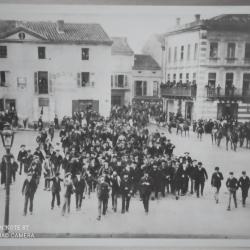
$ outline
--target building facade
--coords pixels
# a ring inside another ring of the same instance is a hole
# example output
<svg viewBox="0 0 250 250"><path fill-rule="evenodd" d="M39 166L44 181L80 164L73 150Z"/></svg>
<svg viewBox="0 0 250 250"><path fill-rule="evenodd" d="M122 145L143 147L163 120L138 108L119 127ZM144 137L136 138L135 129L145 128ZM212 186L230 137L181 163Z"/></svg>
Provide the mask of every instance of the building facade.
<svg viewBox="0 0 250 250"><path fill-rule="evenodd" d="M196 15L193 22L181 25L178 17L176 26L165 34L165 51L164 55L165 61L163 71L163 83L161 87L161 93L164 100L164 109L170 113L181 113L183 117L191 119L208 118L216 119L227 118L233 118L243 122L250 120L250 32L249 28L250 22L250 15L237 15L232 14L219 16L206 20L201 20L200 15Z"/></svg>
<svg viewBox="0 0 250 250"><path fill-rule="evenodd" d="M15 108L21 118L28 118L31 120L37 120L42 113L44 121L52 121L56 113L60 119L65 115L71 116L73 112L84 110L88 104L105 116L109 115L111 104L111 90L110 86L111 68L111 63L103 63L111 61L111 49L112 41L99 24L83 24L65 23L61 20L56 23L48 22L31 22L1 21L0 30L0 110Z"/></svg>

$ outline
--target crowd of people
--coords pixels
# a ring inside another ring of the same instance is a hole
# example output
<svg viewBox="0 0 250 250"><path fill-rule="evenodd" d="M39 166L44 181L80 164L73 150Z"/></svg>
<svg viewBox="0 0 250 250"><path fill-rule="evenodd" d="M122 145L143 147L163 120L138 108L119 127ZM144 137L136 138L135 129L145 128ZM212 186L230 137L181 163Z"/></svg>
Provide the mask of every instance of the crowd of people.
<svg viewBox="0 0 250 250"><path fill-rule="evenodd" d="M14 127L17 127L18 125L18 121L19 119L16 111L15 108L13 108L9 110L8 109L4 111L0 111L0 131L2 130L5 123L9 123L10 124Z"/></svg>
<svg viewBox="0 0 250 250"><path fill-rule="evenodd" d="M109 198L111 198L111 207L114 212L118 211L117 200L121 197L121 213L129 212L130 202L137 197L141 200L146 214L148 214L150 200L168 196L173 196L177 200L188 194L195 194L198 198L204 195L205 184L209 177L206 168L201 161L192 158L188 151L178 157L174 152L175 146L165 134L158 131L150 132L147 126L149 119L149 109L145 109L144 105L138 103L136 107L114 107L109 118L105 119L89 108L86 112L74 113L73 117L64 117L61 123L59 135L60 141L54 141L54 128L59 129L58 117L47 129L43 127L42 119L38 122L39 134L36 138L37 148L33 153L25 145L21 145L17 158L11 155L10 167L11 171L10 181L15 181L17 170L21 176L24 172L26 176L22 189L25 201L23 215L27 216L28 208L32 215L34 196L39 185L44 185L44 192L51 192L51 210L55 208L55 200L57 206L61 207L61 194L63 190L63 201L61 211L63 216L70 213L72 195L75 195L75 204L76 210L81 210L85 194L92 198L92 193L96 192L98 200L98 220L107 213L109 205ZM250 182L249 178L244 170L239 180L235 178L231 171L226 183L229 193L228 211L231 207L231 198L233 197L236 207L236 192L239 187L242 191L242 203L245 207ZM217 166L211 178L211 184L215 189L215 202L219 203L219 191L222 184L223 175ZM1 164L1 185L6 183L7 156L3 156Z"/></svg>

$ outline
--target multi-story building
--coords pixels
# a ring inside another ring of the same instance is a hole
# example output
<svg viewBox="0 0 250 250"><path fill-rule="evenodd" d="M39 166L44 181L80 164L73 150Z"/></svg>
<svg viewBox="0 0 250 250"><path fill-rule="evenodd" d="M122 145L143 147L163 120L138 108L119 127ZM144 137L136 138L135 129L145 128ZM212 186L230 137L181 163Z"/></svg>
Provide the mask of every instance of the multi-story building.
<svg viewBox="0 0 250 250"><path fill-rule="evenodd" d="M166 66L163 71L167 84L162 85L161 92L164 99L165 109L169 112L181 112L183 116L193 119L204 118L212 118L233 117L242 122L250 120L250 15L222 15L206 20L201 20L199 15L195 15L194 21L190 23L182 25L180 23L180 19L177 19L177 24L173 29L165 34L165 56ZM192 84L197 85L197 89L192 89Z"/></svg>
<svg viewBox="0 0 250 250"><path fill-rule="evenodd" d="M98 111L105 116L109 115L111 104L111 90L110 86L111 70L111 49L112 41L103 29L99 24L89 24L65 23L61 20L55 23L51 22L34 22L0 21L0 110L7 109L11 107L15 107L20 117L27 117L31 120L37 120L42 112L44 120L52 120L56 113L60 119L65 115L72 115L72 112L82 110L88 105L92 105L94 109Z"/></svg>
<svg viewBox="0 0 250 250"><path fill-rule="evenodd" d="M132 96L131 95L131 89L133 80L132 79L132 69L134 62L134 53L127 41L126 37L112 37L113 42L111 51L112 53L112 65L111 88L111 105L128 105L131 101Z"/></svg>
<svg viewBox="0 0 250 250"><path fill-rule="evenodd" d="M159 99L160 91L160 85L162 77L161 67L159 65L150 55L140 54L136 54L134 59L133 72L133 88L131 89L132 95L134 100L144 100L144 99L148 101L152 100L153 101Z"/></svg>
<svg viewBox="0 0 250 250"><path fill-rule="evenodd" d="M122 37L113 37L112 54L112 58L111 95L111 101L113 105L125 105L132 104L133 100L150 100L154 101L159 98L160 83L162 77L161 72L161 68L157 62L149 55L141 55L135 54L129 45L126 38Z"/></svg>

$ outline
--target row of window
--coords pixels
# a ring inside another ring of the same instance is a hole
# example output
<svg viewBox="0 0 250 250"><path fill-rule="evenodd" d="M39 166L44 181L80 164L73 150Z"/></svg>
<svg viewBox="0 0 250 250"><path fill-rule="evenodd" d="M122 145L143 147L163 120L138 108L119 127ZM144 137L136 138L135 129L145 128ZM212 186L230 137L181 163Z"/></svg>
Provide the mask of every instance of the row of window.
<svg viewBox="0 0 250 250"><path fill-rule="evenodd" d="M195 43L193 46L193 54L191 54L191 50L192 48L191 44L188 44L187 47L187 60L197 60L198 56L198 43ZM168 48L168 63L172 63L172 58L173 60L173 62L177 62L178 58L178 47L176 46L173 48ZM184 50L185 48L183 44L180 48L180 53L179 57L180 61L183 61L184 59ZM172 57L172 49L173 51L173 58Z"/></svg>
<svg viewBox="0 0 250 250"><path fill-rule="evenodd" d="M226 73L225 78L225 87L228 88L232 88L234 85L234 73L229 72L231 73ZM216 78L217 74L213 72L209 72L211 73L208 73L208 87L213 88L217 87L216 86L217 79ZM247 90L250 86L250 73L244 73L243 76L243 88L246 88L247 86Z"/></svg>
<svg viewBox="0 0 250 250"><path fill-rule="evenodd" d="M46 59L46 47L38 47L38 59ZM89 60L89 48L82 48L81 51L81 59L84 60ZM7 46L0 46L0 58L7 58L8 54L7 53Z"/></svg>
<svg viewBox="0 0 250 250"><path fill-rule="evenodd" d="M192 46L194 46L193 50L193 54L191 54L191 48L192 48L191 44L188 44L186 48L187 52L186 53L186 60L188 61L194 59L192 60L197 60L198 52L198 44L196 43ZM227 45L226 59L232 60L235 59L236 55L236 43L229 42ZM219 51L219 43L217 42L211 42L210 44L209 53L209 57L212 59L218 59ZM176 46L173 48L169 47L168 52L168 63L172 63L172 48L173 50L173 62L177 62L178 58L178 47ZM247 60L250 60L250 43L246 43L245 46L244 58ZM182 61L184 60L185 50L185 46L183 45L180 47L180 51L179 60Z"/></svg>
<svg viewBox="0 0 250 250"><path fill-rule="evenodd" d="M183 79L184 75L185 74L181 73L179 75L178 81L182 82L183 81L187 82L191 81L195 82L193 81L196 81L196 73L191 73L193 74L187 73L185 75L185 80L184 77ZM171 79L171 74L168 74L167 77L167 81L175 81L176 83L177 79L177 75L175 72L173 75L172 73L172 77ZM191 78L192 76L192 80Z"/></svg>
<svg viewBox="0 0 250 250"><path fill-rule="evenodd" d="M219 54L219 46L218 42L211 42L210 44L209 57L212 59L217 59ZM231 42L227 44L227 51L226 58L229 59L235 59L236 55L236 43L233 43ZM246 43L245 46L244 58L250 60L250 43Z"/></svg>

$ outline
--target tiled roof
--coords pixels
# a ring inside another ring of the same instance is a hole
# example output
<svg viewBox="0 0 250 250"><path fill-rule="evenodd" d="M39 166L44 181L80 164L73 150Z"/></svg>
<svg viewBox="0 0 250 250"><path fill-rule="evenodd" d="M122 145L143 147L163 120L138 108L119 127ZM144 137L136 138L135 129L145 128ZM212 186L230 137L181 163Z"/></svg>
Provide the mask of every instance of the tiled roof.
<svg viewBox="0 0 250 250"><path fill-rule="evenodd" d="M250 34L250 14L223 14L225 15L221 15L213 17L213 18L196 21L177 26L167 32L167 35L174 33L177 33L192 30L198 29L217 30L221 30L240 31L249 32Z"/></svg>
<svg viewBox="0 0 250 250"><path fill-rule="evenodd" d="M44 40L51 42L61 42L65 43L70 42L83 43L106 44L111 45L112 41L104 30L101 25L94 23L63 23L63 32L58 32L57 23L53 22L33 22L27 21L29 22L9 21L0 21L0 38L4 38L8 36L17 32L21 28L28 31L38 35L39 36L44 38Z"/></svg>
<svg viewBox="0 0 250 250"><path fill-rule="evenodd" d="M133 69L136 70L159 70L161 69L157 62L149 55L142 55L136 54L134 60L134 64Z"/></svg>
<svg viewBox="0 0 250 250"><path fill-rule="evenodd" d="M127 41L126 37L112 37L113 43L111 49L113 55L127 55L129 56L134 54L133 50L132 50Z"/></svg>

